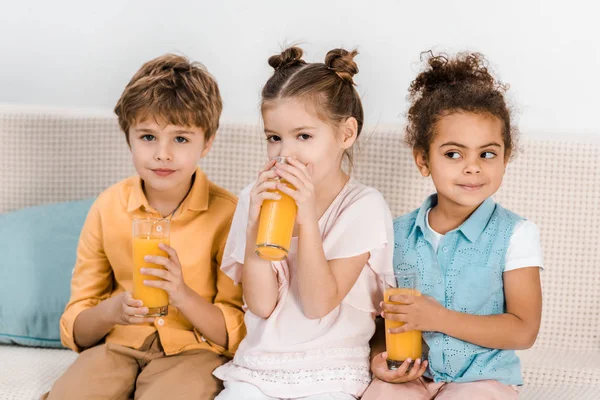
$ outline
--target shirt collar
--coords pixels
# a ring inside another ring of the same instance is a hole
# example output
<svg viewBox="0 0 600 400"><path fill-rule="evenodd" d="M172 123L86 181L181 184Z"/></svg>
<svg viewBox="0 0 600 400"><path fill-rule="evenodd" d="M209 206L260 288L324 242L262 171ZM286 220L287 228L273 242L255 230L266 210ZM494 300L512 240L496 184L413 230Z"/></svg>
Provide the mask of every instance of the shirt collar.
<svg viewBox="0 0 600 400"><path fill-rule="evenodd" d="M495 209L496 203L491 197L485 200L457 230L461 231L466 238L471 242L475 242L483 232L487 225ZM426 219L427 211L437 205L438 201L437 194L431 194L424 202L421 206L417 214L414 228L411 233L412 235L417 227L421 230L421 234L425 234L427 225Z"/></svg>
<svg viewBox="0 0 600 400"><path fill-rule="evenodd" d="M188 194L180 206L177 212L181 212L185 210L200 211L206 210L208 208L209 198L209 183L208 179L200 167L196 167L194 182ZM127 211L131 212L143 207L147 209L150 207L142 188L142 180L140 176L137 176L132 187L129 197Z"/></svg>

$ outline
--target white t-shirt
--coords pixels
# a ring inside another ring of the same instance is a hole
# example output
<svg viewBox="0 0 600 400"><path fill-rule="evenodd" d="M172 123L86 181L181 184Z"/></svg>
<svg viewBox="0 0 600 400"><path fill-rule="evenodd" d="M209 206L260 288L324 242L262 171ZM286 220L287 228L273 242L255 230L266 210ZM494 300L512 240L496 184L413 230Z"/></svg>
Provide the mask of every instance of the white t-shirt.
<svg viewBox="0 0 600 400"><path fill-rule="evenodd" d="M543 270L543 258L539 230L536 224L528 220L521 220L515 227L509 243L506 255L506 261L504 271L505 272L527 267L538 266ZM444 235L437 232L432 229L429 223L429 213L432 209L428 209L426 216L426 225L431 235L433 248L436 253L438 247Z"/></svg>

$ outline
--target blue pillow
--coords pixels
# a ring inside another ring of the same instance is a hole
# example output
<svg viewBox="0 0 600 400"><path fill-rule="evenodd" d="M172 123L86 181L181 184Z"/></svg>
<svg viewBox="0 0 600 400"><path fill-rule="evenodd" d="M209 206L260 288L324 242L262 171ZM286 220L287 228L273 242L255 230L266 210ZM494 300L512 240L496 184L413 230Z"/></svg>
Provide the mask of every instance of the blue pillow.
<svg viewBox="0 0 600 400"><path fill-rule="evenodd" d="M76 251L81 230L94 198L79 201L38 206L0 215L0 242L2 250L0 254L0 343L11 343L29 346L50 347L61 348L59 328L59 320L69 299L71 278L76 259Z"/></svg>

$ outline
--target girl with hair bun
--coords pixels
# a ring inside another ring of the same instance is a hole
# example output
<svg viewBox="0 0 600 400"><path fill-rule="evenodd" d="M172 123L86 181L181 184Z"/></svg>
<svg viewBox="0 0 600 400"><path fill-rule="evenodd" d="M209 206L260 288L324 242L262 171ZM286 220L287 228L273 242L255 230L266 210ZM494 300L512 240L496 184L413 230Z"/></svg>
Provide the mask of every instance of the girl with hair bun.
<svg viewBox="0 0 600 400"><path fill-rule="evenodd" d="M375 330L375 319L382 296L382 275L392 273L393 236L391 212L383 197L378 191L355 180L343 167L344 158L352 163L352 149L363 128L363 108L352 78L359 70L354 60L357 52L335 49L327 53L324 63L308 63L303 60L301 48L292 47L268 59L275 71L263 88L261 109L269 159L254 182L241 192L220 268L235 281L243 284L246 308L245 322L248 332L231 362L215 370L214 375L224 381L225 389L217 398L221 400L266 399L356 399L364 392L371 380L369 365L369 341ZM281 200L288 195L298 208L288 256L279 261L267 261L256 254L259 217L263 203ZM274 160L285 156L285 164Z"/></svg>

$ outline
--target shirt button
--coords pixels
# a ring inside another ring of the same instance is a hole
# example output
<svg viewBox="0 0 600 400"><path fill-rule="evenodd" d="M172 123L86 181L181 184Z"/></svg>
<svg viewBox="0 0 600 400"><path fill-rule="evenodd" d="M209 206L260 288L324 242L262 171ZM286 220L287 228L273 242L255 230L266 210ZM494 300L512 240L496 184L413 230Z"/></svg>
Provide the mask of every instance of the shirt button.
<svg viewBox="0 0 600 400"><path fill-rule="evenodd" d="M442 282L442 278L438 278L437 281L437 283L441 284Z"/></svg>
<svg viewBox="0 0 600 400"><path fill-rule="evenodd" d="M435 342L436 345L439 345L440 344L440 340L438 339L436 339Z"/></svg>
<svg viewBox="0 0 600 400"><path fill-rule="evenodd" d="M165 323L163 318L160 318L156 321L157 325L161 326L165 325L163 324Z"/></svg>
<svg viewBox="0 0 600 400"><path fill-rule="evenodd" d="M444 253L447 253L449 249L448 248L447 246L444 246L442 250L443 250Z"/></svg>

